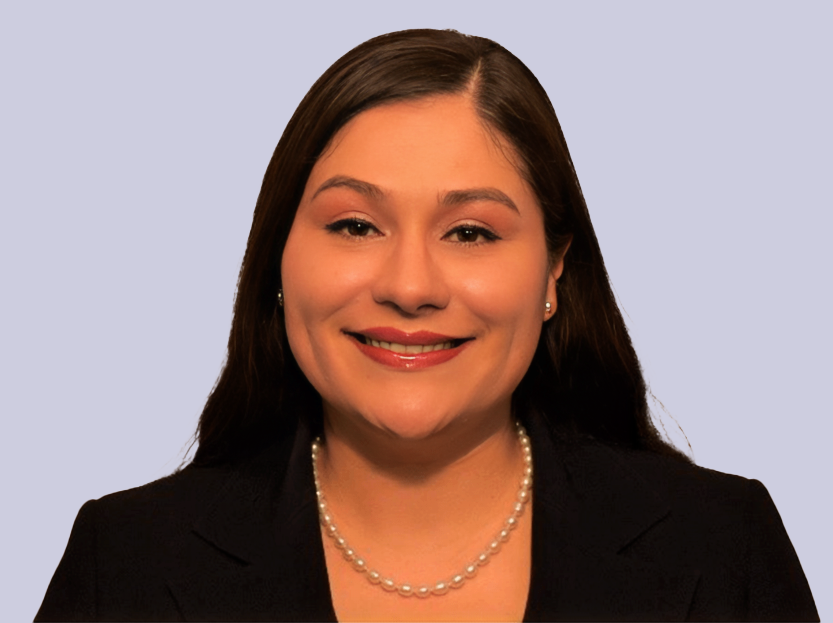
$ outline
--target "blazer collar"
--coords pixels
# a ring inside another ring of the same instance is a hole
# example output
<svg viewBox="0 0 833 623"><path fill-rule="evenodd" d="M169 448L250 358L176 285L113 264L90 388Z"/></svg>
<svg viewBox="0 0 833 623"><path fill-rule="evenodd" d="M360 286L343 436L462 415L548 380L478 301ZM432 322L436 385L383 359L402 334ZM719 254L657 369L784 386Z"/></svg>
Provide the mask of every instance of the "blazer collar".
<svg viewBox="0 0 833 623"><path fill-rule="evenodd" d="M533 445L534 468L532 570L525 620L647 619L684 620L699 576L697 571L640 562L623 555L625 547L665 519L671 510L614 451L598 443L565 442L539 417L532 417L526 422ZM294 433L230 475L184 539L165 577L185 620L304 620L335 621L318 519L310 455L311 432L302 420Z"/></svg>

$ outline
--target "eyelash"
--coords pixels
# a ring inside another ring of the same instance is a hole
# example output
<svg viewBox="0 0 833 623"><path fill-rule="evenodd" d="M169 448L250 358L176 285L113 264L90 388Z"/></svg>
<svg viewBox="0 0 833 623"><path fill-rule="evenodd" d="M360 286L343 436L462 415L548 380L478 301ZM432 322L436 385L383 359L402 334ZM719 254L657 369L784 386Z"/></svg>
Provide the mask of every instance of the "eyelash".
<svg viewBox="0 0 833 623"><path fill-rule="evenodd" d="M499 236L490 230L477 225L464 224L456 227L447 233L444 238L454 234L467 231L471 232L483 237L485 241L475 242L456 242L459 244L470 246L477 246L483 244L490 243L501 239ZM351 239L365 237L361 234L350 234L345 231L349 226L362 226L378 231L373 225L363 219L353 218L348 218L337 221L326 226L327 230Z"/></svg>

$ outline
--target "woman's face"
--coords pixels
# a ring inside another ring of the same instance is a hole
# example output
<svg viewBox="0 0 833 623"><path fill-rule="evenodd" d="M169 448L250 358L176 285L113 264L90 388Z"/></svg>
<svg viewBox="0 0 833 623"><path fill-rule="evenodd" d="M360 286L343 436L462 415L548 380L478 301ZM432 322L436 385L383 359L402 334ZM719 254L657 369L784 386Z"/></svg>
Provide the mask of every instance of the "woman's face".
<svg viewBox="0 0 833 623"><path fill-rule="evenodd" d="M374 108L353 118L337 135L311 172L281 260L284 309L289 343L300 368L322 397L327 418L346 418L362 426L370 425L404 439L423 439L451 424L508 416L511 397L532 360L544 322L555 310L555 283L562 266L549 267L542 213L532 191L508 158L514 157L507 143L485 129L466 96L441 96ZM544 311L547 300L553 312Z"/></svg>

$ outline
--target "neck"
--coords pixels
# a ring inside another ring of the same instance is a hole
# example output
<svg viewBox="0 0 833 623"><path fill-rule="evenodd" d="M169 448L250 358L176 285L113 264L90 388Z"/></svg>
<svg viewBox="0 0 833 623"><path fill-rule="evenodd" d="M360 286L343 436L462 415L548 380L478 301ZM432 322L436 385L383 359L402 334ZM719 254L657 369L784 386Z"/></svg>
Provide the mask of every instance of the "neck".
<svg viewBox="0 0 833 623"><path fill-rule="evenodd" d="M355 425L325 408L325 441L318 459L318 470L322 489L342 533L357 550L367 552L370 547L382 565L389 557L393 564L404 557L424 558L425 551L436 552L438 560L461 555L471 556L489 540L511 511L523 469L523 459L518 437L508 406L502 414L455 422L426 438L417 440L396 438L368 424Z"/></svg>

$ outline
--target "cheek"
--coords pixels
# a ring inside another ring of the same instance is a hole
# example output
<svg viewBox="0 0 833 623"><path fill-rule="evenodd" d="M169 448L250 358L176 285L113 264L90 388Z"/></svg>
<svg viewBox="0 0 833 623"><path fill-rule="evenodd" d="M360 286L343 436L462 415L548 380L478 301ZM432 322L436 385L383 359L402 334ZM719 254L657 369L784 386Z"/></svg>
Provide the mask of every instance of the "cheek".
<svg viewBox="0 0 833 623"><path fill-rule="evenodd" d="M492 362L495 372L512 388L519 383L531 362L538 344L543 324L543 309L546 290L546 254L519 253L503 257L501 261L486 266L461 281L465 286L462 292L466 305L483 323L487 331L485 336L491 345L486 356L494 358Z"/></svg>
<svg viewBox="0 0 833 623"><path fill-rule="evenodd" d="M334 310L342 306L355 290L363 285L367 272L361 264L342 257L332 246L326 244L325 234L312 229L308 226L301 225L292 229L282 258L282 285L287 306L291 312L302 314L305 319L316 320L329 316Z"/></svg>
<svg viewBox="0 0 833 623"><path fill-rule="evenodd" d="M492 262L484 263L475 271L464 272L460 279L462 291L470 307L496 327L511 332L515 329L522 330L529 324L539 324L543 319L543 301L546 291L546 259L531 253L506 254Z"/></svg>
<svg viewBox="0 0 833 623"><path fill-rule="evenodd" d="M324 349L337 333L330 324L337 324L336 314L352 303L363 290L367 289L372 273L372 266L355 254L347 253L348 257L328 244L319 231L302 224L291 230L282 258L281 279L285 302L284 311L288 341L296 360L308 376L314 375L312 368L317 369L326 366L327 358Z"/></svg>

